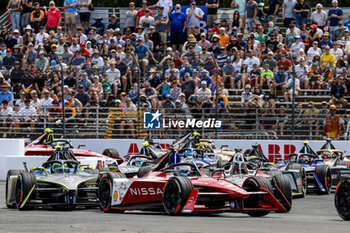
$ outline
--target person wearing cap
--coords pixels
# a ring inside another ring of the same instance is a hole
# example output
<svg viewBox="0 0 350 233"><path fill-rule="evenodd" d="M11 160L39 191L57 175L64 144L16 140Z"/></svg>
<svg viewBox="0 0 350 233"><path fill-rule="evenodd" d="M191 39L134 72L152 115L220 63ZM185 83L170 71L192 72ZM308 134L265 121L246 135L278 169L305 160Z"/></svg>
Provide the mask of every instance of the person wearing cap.
<svg viewBox="0 0 350 233"><path fill-rule="evenodd" d="M326 117L323 122L324 130L324 136L328 138L339 138L339 136L342 136L345 131L345 123L343 119L342 119L340 115L336 114L337 109L335 105L330 105L330 114L326 116Z"/></svg>
<svg viewBox="0 0 350 233"><path fill-rule="evenodd" d="M307 24L308 19L308 15L310 11L310 7L308 3L303 0L299 0L299 2L295 5L294 10L295 15L296 19L296 23L299 28L303 28L301 27L305 24Z"/></svg>
<svg viewBox="0 0 350 233"><path fill-rule="evenodd" d="M113 88L113 92L116 97L118 93L118 87L122 86L121 85L121 73L116 67L116 63L113 61L110 62L110 67L106 72L107 75L108 73L109 80L111 83Z"/></svg>
<svg viewBox="0 0 350 233"><path fill-rule="evenodd" d="M319 28L320 28L322 31L325 25L326 27L327 18L328 18L327 14L323 9L323 8L322 4L318 3L316 6L316 11L315 11L312 13L310 18L311 24L315 24Z"/></svg>
<svg viewBox="0 0 350 233"><path fill-rule="evenodd" d="M150 26L154 26L154 21L155 21L153 17L151 16L150 15L150 11L149 9L145 9L145 15L140 18L139 23L143 28L143 33L150 33Z"/></svg>
<svg viewBox="0 0 350 233"><path fill-rule="evenodd" d="M107 31L109 29L113 29L114 31L118 28L120 28L120 24L117 20L117 16L114 14L112 15L111 16L111 20L107 27Z"/></svg>
<svg viewBox="0 0 350 233"><path fill-rule="evenodd" d="M165 14L163 5L158 7L158 12L155 16L154 18L155 32L159 33L161 43L163 48L163 52L164 54L166 53L167 33L167 26L169 21L169 17L168 14ZM153 37L152 33L157 34L153 32L151 31L151 37ZM155 40L152 41L155 42Z"/></svg>
<svg viewBox="0 0 350 233"><path fill-rule="evenodd" d="M251 107L253 103L252 101L252 97L251 86L248 84L247 83L244 87L244 90L241 95L241 105L244 107Z"/></svg>
<svg viewBox="0 0 350 233"><path fill-rule="evenodd" d="M81 56L85 58L87 60L90 55L89 49L88 51L86 48L86 44L85 42L81 42L80 45L80 46L79 50L76 50L73 57L74 58L78 56L78 52L80 52Z"/></svg>
<svg viewBox="0 0 350 233"><path fill-rule="evenodd" d="M203 102L207 101L208 98L211 98L212 93L210 89L207 86L207 82L204 80L202 80L200 84L201 84L201 87L196 91L195 96L196 96L198 101L203 103Z"/></svg>
<svg viewBox="0 0 350 233"><path fill-rule="evenodd" d="M188 34L192 34L194 33L194 29L196 25L200 25L200 21L203 19L204 13L201 9L196 6L196 1L194 0L192 0L190 4L190 7L186 9L187 23L187 32Z"/></svg>
<svg viewBox="0 0 350 233"><path fill-rule="evenodd" d="M186 14L182 13L180 4L176 4L175 9L175 11L170 14L169 19L170 21L168 25L168 31L170 31L171 42L173 50L175 51L177 50L182 51L182 49L184 42L184 33L186 29L187 25L187 18Z"/></svg>
<svg viewBox="0 0 350 233"><path fill-rule="evenodd" d="M158 105L157 97L157 93L158 93L155 88L151 87L151 84L148 82L146 82L143 89L142 88L140 98L143 95L145 95L147 99L152 105L153 108L156 108Z"/></svg>
<svg viewBox="0 0 350 233"><path fill-rule="evenodd" d="M104 34L105 30L105 25L102 21L102 17L100 15L96 15L94 19L95 21L96 22L92 24L91 27L95 27L97 30L98 34L102 36Z"/></svg>
<svg viewBox="0 0 350 233"><path fill-rule="evenodd" d="M335 29L333 33L333 41L336 41L341 40L344 35L345 30L348 29L348 28L344 26L342 21L341 20L338 22L338 26Z"/></svg>
<svg viewBox="0 0 350 233"><path fill-rule="evenodd" d="M209 49L211 46L210 42L206 39L206 35L205 33L201 33L200 35L200 39L197 44L199 46L203 48L204 47L207 49Z"/></svg>
<svg viewBox="0 0 350 233"><path fill-rule="evenodd" d="M297 35L293 38L295 38L295 42L293 43L292 44L290 47L292 51L293 54L298 54L300 49L305 49L305 45L304 42L301 41L301 37L298 35Z"/></svg>
<svg viewBox="0 0 350 233"><path fill-rule="evenodd" d="M124 19L125 23L124 26L124 33L125 35L126 31L133 32L135 31L137 14L138 12L139 11L135 10L135 4L134 2L130 2L129 5L129 11L128 9L125 13ZM122 39L125 41L125 38Z"/></svg>
<svg viewBox="0 0 350 233"><path fill-rule="evenodd" d="M5 71L9 71L13 69L15 61L16 61L16 58L13 56L12 49L8 48L7 50L6 48L6 55L2 60L2 67L4 70Z"/></svg>
<svg viewBox="0 0 350 233"><path fill-rule="evenodd" d="M330 35L328 31L325 31L322 36L322 40L319 41L319 46L321 49L324 45L324 47L326 46L330 46L328 47L333 48L333 43L330 39Z"/></svg>
<svg viewBox="0 0 350 233"><path fill-rule="evenodd" d="M290 59L286 58L286 54L282 53L279 54L280 60L278 60L276 65L279 67L283 67L285 72L292 72L292 67L293 65Z"/></svg>
<svg viewBox="0 0 350 233"><path fill-rule="evenodd" d="M160 8L164 9L164 12L162 12L166 15L169 15L171 13L173 6L173 1L171 0L158 0L156 4L149 6L150 9L158 8L159 10Z"/></svg>
<svg viewBox="0 0 350 233"><path fill-rule="evenodd" d="M7 83L3 82L2 87L2 89L0 93L0 103L2 103L2 101L6 100L11 107L14 100L14 97L12 92L10 90L9 91L10 87Z"/></svg>
<svg viewBox="0 0 350 233"><path fill-rule="evenodd" d="M76 25L76 18L78 10L78 6L79 0L64 0L64 4L65 16L65 23L67 24L68 32L70 32L75 33Z"/></svg>
<svg viewBox="0 0 350 233"><path fill-rule="evenodd" d="M49 10L47 10L46 6L44 6L44 10L46 17L47 15L47 20L46 25L47 31L53 30L56 31L58 25L60 25L61 21L61 11L55 6L55 2L51 0L49 3Z"/></svg>
<svg viewBox="0 0 350 233"><path fill-rule="evenodd" d="M141 24L139 22L142 16L145 16L145 10L148 9L149 11L149 16L153 16L153 14L151 10L147 7L147 0L142 0L142 8L137 12L136 17L136 25L137 25Z"/></svg>
<svg viewBox="0 0 350 233"><path fill-rule="evenodd" d="M342 9L338 7L338 1L336 0L332 0L332 5L333 7L329 9L328 14L329 26L329 30L330 34L333 34L335 30L338 25L339 21L341 21L343 18L343 11Z"/></svg>
<svg viewBox="0 0 350 233"><path fill-rule="evenodd" d="M49 61L47 57L45 57L45 55L44 51L40 51L39 53L39 57L38 58L35 62L35 63L34 67L39 70L44 71L42 72L47 72L49 67Z"/></svg>

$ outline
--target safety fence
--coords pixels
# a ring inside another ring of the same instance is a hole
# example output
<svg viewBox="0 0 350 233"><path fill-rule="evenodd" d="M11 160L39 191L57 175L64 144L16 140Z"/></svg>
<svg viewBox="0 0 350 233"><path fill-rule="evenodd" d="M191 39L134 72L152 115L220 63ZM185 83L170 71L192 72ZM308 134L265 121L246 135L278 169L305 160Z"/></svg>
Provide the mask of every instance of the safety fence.
<svg viewBox="0 0 350 233"><path fill-rule="evenodd" d="M219 108L217 118L215 108L186 108L158 109L159 117L152 121L153 115L152 114L157 113L157 109L118 108L96 107L91 107L87 112L78 112L74 117L70 112L66 112L66 138L107 138L107 139L118 138L143 139L148 137L153 138L175 138L191 131L195 130L210 138L225 139L291 139L292 129L292 113L282 108L270 109L272 108ZM34 138L41 134L47 127L52 128L57 136L62 135L62 115L55 115L55 118L49 113L39 113L31 119L26 116L21 116L17 114L3 118L0 130L1 135L4 137L19 138L26 137ZM295 124L294 133L296 139L308 139L318 140L324 138L323 128L325 116L320 110L304 109L298 109L294 116ZM349 139L349 126L346 111L342 116L345 121L345 134L338 139ZM151 114L149 118L147 114Z"/></svg>

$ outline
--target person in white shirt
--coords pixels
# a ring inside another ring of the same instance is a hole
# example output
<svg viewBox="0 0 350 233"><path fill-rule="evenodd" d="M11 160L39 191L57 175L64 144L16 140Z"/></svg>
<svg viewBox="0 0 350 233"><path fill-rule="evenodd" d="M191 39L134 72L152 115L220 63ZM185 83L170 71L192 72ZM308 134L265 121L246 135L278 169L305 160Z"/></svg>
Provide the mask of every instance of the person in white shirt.
<svg viewBox="0 0 350 233"><path fill-rule="evenodd" d="M249 72L253 69L253 65L256 64L259 68L260 64L260 60L257 57L253 56L253 51L249 50L248 53L248 58L245 59L244 62L248 67L248 72Z"/></svg>
<svg viewBox="0 0 350 233"><path fill-rule="evenodd" d="M312 24L316 24L319 27L323 29L323 28L326 24L327 18L328 17L326 12L324 10L323 12L323 7L320 3L316 5L316 11L314 11L311 15L310 19L312 23Z"/></svg>
<svg viewBox="0 0 350 233"><path fill-rule="evenodd" d="M288 102L288 100L292 101L293 91L293 78L289 78L285 86L286 92L284 94L284 98L285 102ZM300 91L300 81L296 76L295 81L295 96L299 95Z"/></svg>
<svg viewBox="0 0 350 233"><path fill-rule="evenodd" d="M30 101L31 100L27 99L25 101L25 107L21 109L19 114L22 127L28 127L28 125L31 129L31 132L34 133L35 126L35 122L37 115L35 108L30 105Z"/></svg>
<svg viewBox="0 0 350 233"><path fill-rule="evenodd" d="M331 53L335 56L336 62L337 60L342 58L344 54L343 50L341 49L342 41L334 41L333 43L333 47L334 48L330 49L330 53Z"/></svg>
<svg viewBox="0 0 350 233"><path fill-rule="evenodd" d="M4 133L3 136L5 138L7 137L7 133L10 128L8 127L11 122L12 118L12 113L13 111L11 106L8 106L8 102L7 100L3 100L2 102L1 115L2 125Z"/></svg>
<svg viewBox="0 0 350 233"><path fill-rule="evenodd" d="M20 93L20 99L16 100L15 106L16 105L18 105L20 110L21 108L25 107L25 105L26 93L24 91Z"/></svg>
<svg viewBox="0 0 350 233"><path fill-rule="evenodd" d="M92 64L96 65L99 67L97 68L102 68L104 65L103 59L100 55L98 50L94 50L92 60L91 59Z"/></svg>
<svg viewBox="0 0 350 233"><path fill-rule="evenodd" d="M77 30L78 35L80 44L82 42L86 43L86 42L88 38L83 32L83 28L82 27L78 27Z"/></svg>
<svg viewBox="0 0 350 233"><path fill-rule="evenodd" d="M42 91L42 94L43 98L39 100L41 104L42 110L44 114L49 112L50 107L52 106L52 102L53 100L50 96L50 94L48 90L46 89Z"/></svg>
<svg viewBox="0 0 350 233"><path fill-rule="evenodd" d="M120 80L121 74L119 70L115 68L115 63L116 62L112 61L110 63L110 69L107 70L106 73L108 76L109 80L111 83L113 87L113 91L114 95L117 95L118 91L118 86L122 85Z"/></svg>
<svg viewBox="0 0 350 233"><path fill-rule="evenodd" d="M301 58L303 59L300 59L300 64L296 65L295 68L295 72L297 76L300 79L300 83L305 86L304 87L305 89L309 89L309 81L308 76L310 71L310 67L306 64L305 59Z"/></svg>
<svg viewBox="0 0 350 233"><path fill-rule="evenodd" d="M37 45L41 45L43 44L43 40L44 38L48 38L49 36L45 31L44 27L42 25L39 30L39 33L36 34L35 39L35 47L39 46Z"/></svg>
<svg viewBox="0 0 350 233"><path fill-rule="evenodd" d="M307 52L307 60L309 64L311 64L313 60L314 56L318 55L319 57L322 52L322 50L318 47L318 43L319 42L315 41L312 43L312 47L309 48Z"/></svg>
<svg viewBox="0 0 350 233"><path fill-rule="evenodd" d="M172 10L173 6L173 1L171 0L160 0L154 5L149 6L150 10L151 9L162 6L163 8L164 6L164 14L168 14L169 15Z"/></svg>
<svg viewBox="0 0 350 233"><path fill-rule="evenodd" d="M126 56L124 52L123 51L123 46L121 45L117 45L117 48L116 57L120 57L120 58L122 61L125 57Z"/></svg>
<svg viewBox="0 0 350 233"><path fill-rule="evenodd" d="M203 103L205 101L209 98L211 98L211 92L209 88L207 88L207 82L205 81L201 81L201 88L199 88L195 94L197 98L197 100Z"/></svg>

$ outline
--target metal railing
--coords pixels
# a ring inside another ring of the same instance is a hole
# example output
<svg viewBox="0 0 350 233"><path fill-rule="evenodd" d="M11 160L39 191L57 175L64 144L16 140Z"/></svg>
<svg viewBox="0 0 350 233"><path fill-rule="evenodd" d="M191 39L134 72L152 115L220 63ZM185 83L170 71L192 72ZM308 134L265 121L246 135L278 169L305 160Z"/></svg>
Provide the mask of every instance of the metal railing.
<svg viewBox="0 0 350 233"><path fill-rule="evenodd" d="M157 111L156 109L137 109L137 108L125 110L118 108L98 107L94 106L89 109L89 115L86 120L83 114L78 112L74 119L66 122L66 132L67 138L151 138L176 138L194 130L199 131L201 134L213 139L217 133L217 139L290 139L291 131L291 113L289 110L285 113L278 113L278 109L239 108L219 109L218 118L215 120L215 108L189 108L188 110L178 109L158 109L161 114L161 123L162 127L158 129L144 129L144 112ZM0 131L1 135L6 133L5 137L27 137L34 138L42 134L45 128L51 127L59 138L62 133L62 125L61 118L52 119L46 114L39 113L35 120L35 125L14 120L22 118L19 116L6 118L6 123L1 124ZM323 123L324 117L304 114L298 115L296 112L295 133L295 139L312 139L317 140L323 138ZM343 117L346 123L346 131L344 135L341 139L349 139L349 131L350 129L346 115ZM209 125L194 125L193 121L200 121L204 122L210 120ZM221 126L217 128L213 127L216 120L221 122ZM184 126L179 125L178 121L185 121ZM67 114L66 119L70 118ZM186 127L187 120L189 122Z"/></svg>

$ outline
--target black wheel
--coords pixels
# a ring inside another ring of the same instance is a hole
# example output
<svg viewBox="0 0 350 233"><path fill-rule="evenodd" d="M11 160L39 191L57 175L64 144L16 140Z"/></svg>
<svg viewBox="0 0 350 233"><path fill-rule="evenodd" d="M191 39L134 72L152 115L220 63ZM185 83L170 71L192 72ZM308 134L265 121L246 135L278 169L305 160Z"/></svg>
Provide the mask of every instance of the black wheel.
<svg viewBox="0 0 350 233"><path fill-rule="evenodd" d="M15 192L16 198L16 205L19 210L23 210L28 209L28 205L27 204L33 195L32 189L36 184L36 179L34 175L34 174L23 171L19 173L17 180L16 187L16 194Z"/></svg>
<svg viewBox="0 0 350 233"><path fill-rule="evenodd" d="M224 165L223 164L222 158L220 156L219 159L217 161L217 168L223 168Z"/></svg>
<svg viewBox="0 0 350 233"><path fill-rule="evenodd" d="M325 192L320 189L319 188L319 193L322 194L329 194L331 190L332 180L332 176L330 168L328 165L318 165L316 168L315 173L325 190Z"/></svg>
<svg viewBox="0 0 350 233"><path fill-rule="evenodd" d="M277 175L272 178L272 185L277 188L276 189L274 192L275 197L276 197L286 210L286 212L289 212L291 210L292 204L292 190L290 180L283 175Z"/></svg>
<svg viewBox="0 0 350 233"><path fill-rule="evenodd" d="M174 177L171 177L166 184L164 189L163 196L163 205L166 212L170 215L179 215L181 212L191 192L192 192L193 186L192 182L186 177L183 177L178 176Z"/></svg>
<svg viewBox="0 0 350 233"><path fill-rule="evenodd" d="M247 178L244 182L242 187L246 190L252 192L256 191L260 191L260 187L266 189L272 193L273 193L273 189L271 184L266 178L257 176L254 176ZM253 195L247 199L244 204L246 208L255 208L260 206L259 203L263 203L266 202L266 198L263 196L257 195ZM250 216L255 217L261 217L266 215L270 212L269 211L263 210L259 210L259 211L250 212L246 213Z"/></svg>
<svg viewBox="0 0 350 233"><path fill-rule="evenodd" d="M299 170L300 178L301 185L300 190L302 194L300 197L304 197L306 195L307 191L307 179L305 169L302 165L298 164L291 164L289 168L289 170Z"/></svg>
<svg viewBox="0 0 350 233"><path fill-rule="evenodd" d="M100 208L105 212L109 212L110 210L112 200L112 196L111 194L112 190L112 186L113 182L111 173L104 173L106 174L102 174L98 184L98 197Z"/></svg>
<svg viewBox="0 0 350 233"><path fill-rule="evenodd" d="M136 175L140 178L144 177L152 168L149 166L141 166L138 172L138 175Z"/></svg>
<svg viewBox="0 0 350 233"><path fill-rule="evenodd" d="M108 148L104 150L102 154L109 157L116 159L119 158L119 153L116 149L110 148Z"/></svg>
<svg viewBox="0 0 350 233"><path fill-rule="evenodd" d="M345 180L338 184L335 195L335 206L339 216L343 219L346 220L350 220L350 180Z"/></svg>
<svg viewBox="0 0 350 233"><path fill-rule="evenodd" d="M9 184L10 175L11 176L18 176L20 172L24 172L21 170L9 170L7 174L6 183L6 197L5 195L6 200L6 204L7 208L11 208L12 209L16 208L16 204L15 203L11 203L10 205L9 200L9 198L12 198L8 196L9 194L10 189L9 191L9 189L11 185L12 184Z"/></svg>

